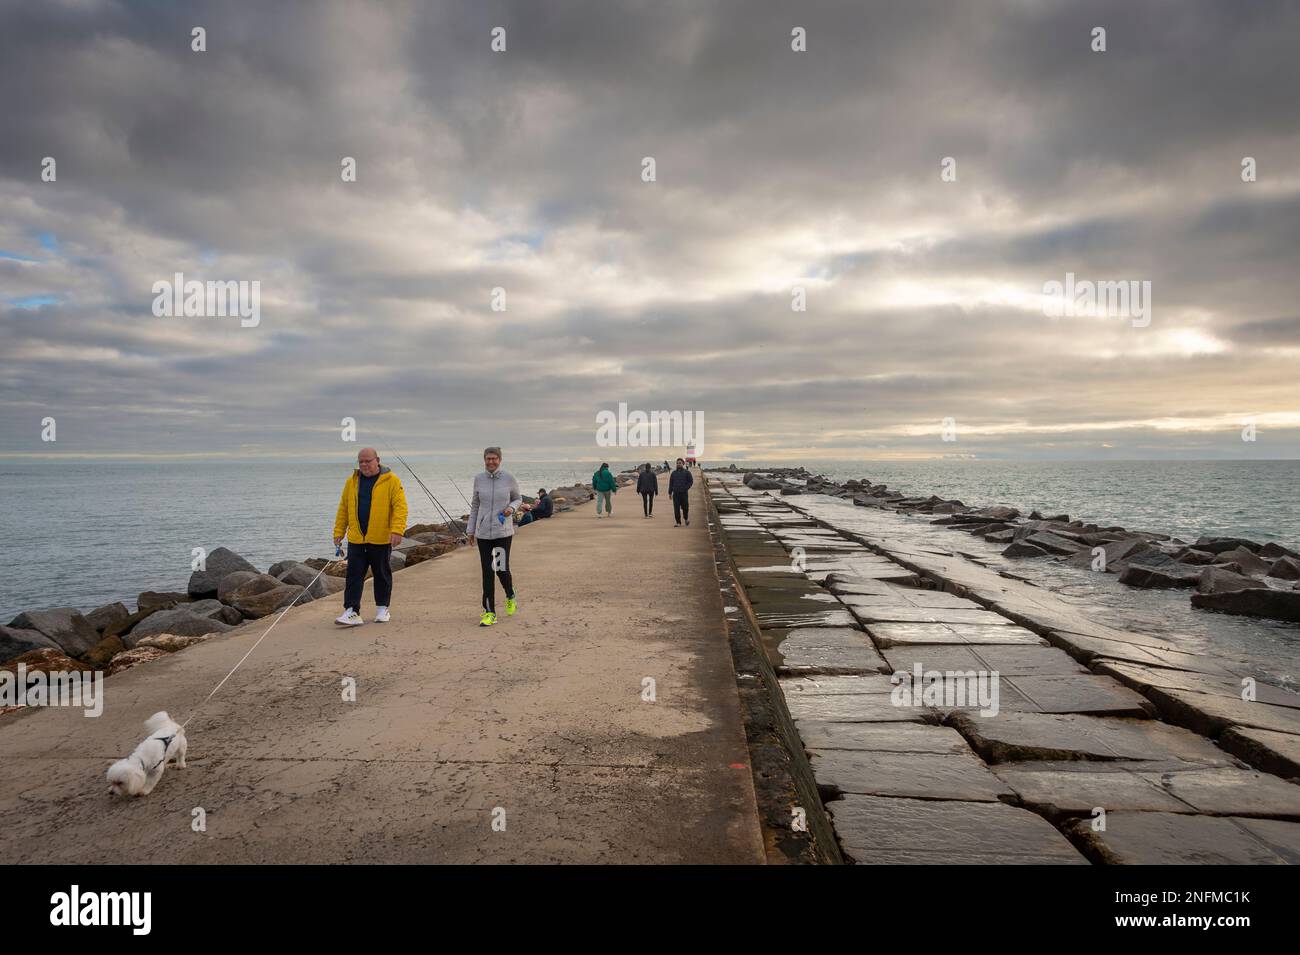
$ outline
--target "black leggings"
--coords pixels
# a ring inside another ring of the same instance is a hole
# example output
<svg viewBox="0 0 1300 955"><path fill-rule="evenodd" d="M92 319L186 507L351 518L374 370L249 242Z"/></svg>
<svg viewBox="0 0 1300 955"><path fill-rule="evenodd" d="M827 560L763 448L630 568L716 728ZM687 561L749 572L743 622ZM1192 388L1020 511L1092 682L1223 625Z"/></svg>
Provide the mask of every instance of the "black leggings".
<svg viewBox="0 0 1300 955"><path fill-rule="evenodd" d="M688 492L673 492L672 495L675 521L680 524L683 519L689 520L689 507Z"/></svg>
<svg viewBox="0 0 1300 955"><path fill-rule="evenodd" d="M515 594L509 562L509 554L513 537L507 537L492 539L477 538L482 574L483 591L482 604L484 611L495 613L495 587L493 577L494 550L500 549L500 569L494 571L501 582L506 598L513 598Z"/></svg>
<svg viewBox="0 0 1300 955"><path fill-rule="evenodd" d="M643 502L643 511L646 516L650 516L653 511L653 501L655 495L646 492L642 492L641 495Z"/></svg>

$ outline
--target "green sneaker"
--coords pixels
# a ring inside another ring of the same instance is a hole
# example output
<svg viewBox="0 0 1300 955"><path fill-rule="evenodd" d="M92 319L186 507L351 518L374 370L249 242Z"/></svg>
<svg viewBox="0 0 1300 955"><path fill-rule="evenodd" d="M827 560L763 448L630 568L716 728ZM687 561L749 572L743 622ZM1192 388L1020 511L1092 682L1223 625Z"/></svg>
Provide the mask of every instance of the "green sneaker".
<svg viewBox="0 0 1300 955"><path fill-rule="evenodd" d="M505 606L507 615L512 616L517 612L518 606L516 599L512 597L511 598L507 598Z"/></svg>
<svg viewBox="0 0 1300 955"><path fill-rule="evenodd" d="M496 614L492 612L484 612L480 619L479 626L482 627L493 626L496 622Z"/></svg>

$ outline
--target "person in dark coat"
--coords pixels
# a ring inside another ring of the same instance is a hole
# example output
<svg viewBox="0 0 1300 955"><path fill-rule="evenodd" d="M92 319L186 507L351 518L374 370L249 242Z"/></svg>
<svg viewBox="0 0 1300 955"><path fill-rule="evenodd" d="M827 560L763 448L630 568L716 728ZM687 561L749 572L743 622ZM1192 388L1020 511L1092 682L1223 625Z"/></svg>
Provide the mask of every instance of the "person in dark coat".
<svg viewBox="0 0 1300 955"><path fill-rule="evenodd" d="M534 520L540 519L549 518L553 515L553 501L545 488L538 490L538 499L534 504L530 513L533 515Z"/></svg>
<svg viewBox="0 0 1300 955"><path fill-rule="evenodd" d="M672 499L675 521L675 526L681 526L683 519L689 527L689 506L688 493L693 483L693 477L690 472L685 466L684 458L678 458L676 462L676 468L672 473L669 484L669 492Z"/></svg>
<svg viewBox="0 0 1300 955"><path fill-rule="evenodd" d="M644 518L651 518L653 514L653 501L658 492L658 477L653 473L650 463L645 463L642 468L637 480L637 491L642 496Z"/></svg>

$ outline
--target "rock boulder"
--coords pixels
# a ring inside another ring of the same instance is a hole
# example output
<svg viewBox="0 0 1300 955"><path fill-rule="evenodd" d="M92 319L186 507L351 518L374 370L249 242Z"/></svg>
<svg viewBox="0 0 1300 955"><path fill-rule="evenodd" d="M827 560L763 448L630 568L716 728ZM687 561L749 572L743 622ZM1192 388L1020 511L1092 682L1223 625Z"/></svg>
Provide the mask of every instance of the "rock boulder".
<svg viewBox="0 0 1300 955"><path fill-rule="evenodd" d="M99 631L75 608L57 608L44 611L27 612L20 614L10 622L9 627L18 630L36 630L70 656L79 656L94 647L101 638Z"/></svg>
<svg viewBox="0 0 1300 955"><path fill-rule="evenodd" d="M1244 547L1253 552L1259 550L1261 545L1255 542L1244 539L1232 537L1202 537L1197 540L1194 545L1197 549L1204 550L1217 554L1222 552Z"/></svg>
<svg viewBox="0 0 1300 955"><path fill-rule="evenodd" d="M1195 565L1207 565L1213 563L1217 555L1211 552L1197 549L1193 547L1183 547L1174 553L1173 557L1180 562Z"/></svg>
<svg viewBox="0 0 1300 955"><path fill-rule="evenodd" d="M191 612L185 607L177 607L167 610L157 611L130 631L125 637L124 641L128 649L135 648L142 638L164 633L170 633L180 635L202 635L212 633L222 633L231 630L233 626L215 618Z"/></svg>
<svg viewBox="0 0 1300 955"><path fill-rule="evenodd" d="M1010 521L1019 517L1021 513L1017 508L1003 505L996 505L983 508L973 512L975 515L995 521Z"/></svg>
<svg viewBox="0 0 1300 955"><path fill-rule="evenodd" d="M1102 548L1104 555L1103 570L1108 573L1121 573L1125 566L1123 561L1153 549L1151 545L1141 538L1129 538L1099 543L1093 546ZM1093 547L1089 547L1087 550L1077 553L1066 562L1070 565L1090 569L1094 560Z"/></svg>
<svg viewBox="0 0 1300 955"><path fill-rule="evenodd" d="M300 603L306 602L310 599L318 599L342 592L346 588L344 579L323 574L307 589L306 595Z"/></svg>
<svg viewBox="0 0 1300 955"><path fill-rule="evenodd" d="M257 571L254 566L235 552L223 547L218 547L207 555L204 570L193 572L186 591L193 597L216 597L219 585L223 577L236 571Z"/></svg>
<svg viewBox="0 0 1300 955"><path fill-rule="evenodd" d="M1220 551L1213 562L1219 564L1236 563L1244 573L1260 575L1267 573L1271 566L1271 562L1257 556L1252 550L1242 547L1226 551Z"/></svg>
<svg viewBox="0 0 1300 955"><path fill-rule="evenodd" d="M1024 537L1024 542L1038 547L1050 553L1065 556L1072 556L1088 548L1084 545L1055 533L1047 531L1039 531Z"/></svg>
<svg viewBox="0 0 1300 955"><path fill-rule="evenodd" d="M1201 572L1199 567L1182 564L1162 552L1153 550L1134 556L1120 574L1120 582L1130 586L1145 588L1162 588L1160 589L1197 586Z"/></svg>
<svg viewBox="0 0 1300 955"><path fill-rule="evenodd" d="M1223 593L1193 594L1191 599L1193 607L1219 612L1296 622L1300 622L1300 590L1283 591L1266 588L1252 588Z"/></svg>
<svg viewBox="0 0 1300 955"><path fill-rule="evenodd" d="M1275 560L1269 569L1267 575L1275 578L1287 580L1300 580L1300 561L1293 557L1284 555Z"/></svg>
<svg viewBox="0 0 1300 955"><path fill-rule="evenodd" d="M294 566L286 569L277 578L284 584L307 588L307 594L315 600L341 591L345 585L341 578L322 573L303 563L299 563Z"/></svg>
<svg viewBox="0 0 1300 955"><path fill-rule="evenodd" d="M108 667L113 657L127 649L122 638L115 636L105 638L83 656L84 661L95 669L104 669Z"/></svg>
<svg viewBox="0 0 1300 955"><path fill-rule="evenodd" d="M242 622L242 617L237 610L222 603L218 600L210 598L177 608L193 614L215 620L233 626Z"/></svg>
<svg viewBox="0 0 1300 955"><path fill-rule="evenodd" d="M115 656L108 665L106 675L113 675L160 657L168 655L167 651L154 647L142 647L129 649Z"/></svg>
<svg viewBox="0 0 1300 955"><path fill-rule="evenodd" d="M428 534L441 534L449 532L446 524L438 523L424 523L422 524L417 524L407 527L404 533L404 537L409 538L418 538L419 535Z"/></svg>
<svg viewBox="0 0 1300 955"><path fill-rule="evenodd" d="M454 544L447 542L432 544L426 544L405 552L406 566L411 566L437 557L454 549Z"/></svg>
<svg viewBox="0 0 1300 955"><path fill-rule="evenodd" d="M1043 557L1048 556L1048 551L1034 544L1023 541L1016 541L1011 544L1001 552L1003 556L1020 558L1031 557Z"/></svg>
<svg viewBox="0 0 1300 955"><path fill-rule="evenodd" d="M280 572L272 575L282 583L305 587L309 585L316 576L320 573L319 569L314 569L300 562L282 568Z"/></svg>
<svg viewBox="0 0 1300 955"><path fill-rule="evenodd" d="M130 612L122 602L115 602L102 606L88 613L84 616L101 635L109 625L125 620L130 616Z"/></svg>
<svg viewBox="0 0 1300 955"><path fill-rule="evenodd" d="M71 658L55 647L32 650L0 665L1 670L17 673L18 664L23 664L28 672L57 672L88 671L93 669L84 662Z"/></svg>
<svg viewBox="0 0 1300 955"><path fill-rule="evenodd" d="M181 635L166 633L146 637L141 639L138 644L138 648L156 648L171 653L211 639L212 634L200 635Z"/></svg>
<svg viewBox="0 0 1300 955"><path fill-rule="evenodd" d="M246 619L258 619L282 610L296 600L299 604L307 602L312 598L302 587L277 583L276 587L255 592L236 591L232 598L232 604Z"/></svg>
<svg viewBox="0 0 1300 955"><path fill-rule="evenodd" d="M189 602L193 599L188 593L170 592L160 592L146 591L138 595L137 602L137 611L149 611L163 609L169 609L181 603Z"/></svg>
<svg viewBox="0 0 1300 955"><path fill-rule="evenodd" d="M263 575L250 571L237 571L225 576L218 585L217 600L226 605L230 605L232 595L250 581L265 578L272 580L277 579L269 575ZM274 586L273 582L267 587Z"/></svg>
<svg viewBox="0 0 1300 955"><path fill-rule="evenodd" d="M1287 556L1298 559L1300 559L1300 554L1288 548L1274 542L1269 542L1260 547L1257 553L1261 557L1275 560L1280 557Z"/></svg>
<svg viewBox="0 0 1300 955"><path fill-rule="evenodd" d="M1255 588L1267 588L1266 584L1251 577L1236 573L1218 565L1210 565L1202 568L1197 585L1197 590L1201 593L1223 593Z"/></svg>
<svg viewBox="0 0 1300 955"><path fill-rule="evenodd" d="M0 626L0 663L34 651L48 649L57 649L57 645L43 634L35 630L24 629Z"/></svg>
<svg viewBox="0 0 1300 955"><path fill-rule="evenodd" d="M339 559L327 563L324 568L325 575L341 578L345 578L347 571L347 563L345 559ZM369 570L367 572L367 579L370 575Z"/></svg>
<svg viewBox="0 0 1300 955"><path fill-rule="evenodd" d="M106 628L103 634L104 637L119 636L123 637L127 634L136 626L153 614L160 611L157 607L137 611L126 618L111 624Z"/></svg>

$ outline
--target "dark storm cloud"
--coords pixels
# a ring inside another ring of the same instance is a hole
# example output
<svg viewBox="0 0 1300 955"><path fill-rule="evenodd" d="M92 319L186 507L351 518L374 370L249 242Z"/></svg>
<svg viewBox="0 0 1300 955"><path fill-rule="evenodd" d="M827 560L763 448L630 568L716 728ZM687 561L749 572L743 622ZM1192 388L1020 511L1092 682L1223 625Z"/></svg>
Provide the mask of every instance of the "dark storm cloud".
<svg viewBox="0 0 1300 955"><path fill-rule="evenodd" d="M1152 453L1214 453L1244 415L1268 422L1279 454L1300 452L1300 400L1293 372L1300 336L1292 314L1300 269L1300 60L1293 52L1300 16L1293 3L755 3L69 3L0 3L0 204L0 317L6 337L0 451L43 451L37 421L58 412L61 450L337 450L337 422L346 414L427 447L474 447L483 428L545 456L590 453L596 411L617 404L705 411L712 447L942 453L923 432L956 415L966 449L987 454L1089 452L1110 443ZM1149 279L1156 291L1152 325L1137 329L1121 318L1047 319L1037 297L1067 271L1092 280ZM260 279L263 323L153 317L151 284L181 270L188 278ZM58 158L58 183L39 181L41 157ZM793 25L808 28L808 53L790 52ZM507 27L508 53L488 50L492 27ZM357 157L359 181L340 182L341 157ZM1242 156L1259 160L1259 182L1240 181ZM640 182L641 157L656 157L659 182ZM790 312L790 289L807 287L808 312ZM1089 32L1106 26L1109 51L1090 52ZM939 182L942 157L957 159L958 182ZM191 27L206 27L208 52L190 51ZM488 308L493 288L508 289L507 312Z"/></svg>

